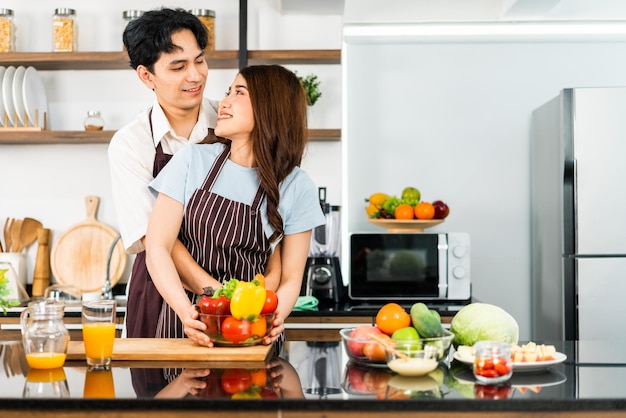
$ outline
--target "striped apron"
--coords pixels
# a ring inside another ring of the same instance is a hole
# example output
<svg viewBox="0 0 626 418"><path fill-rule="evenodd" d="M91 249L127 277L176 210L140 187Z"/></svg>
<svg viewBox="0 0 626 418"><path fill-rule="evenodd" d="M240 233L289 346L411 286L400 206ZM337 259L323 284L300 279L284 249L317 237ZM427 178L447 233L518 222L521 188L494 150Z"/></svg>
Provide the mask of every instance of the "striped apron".
<svg viewBox="0 0 626 418"><path fill-rule="evenodd" d="M264 273L271 252L271 245L264 231L260 209L264 196L263 190L259 187L251 205L231 200L210 192L230 154L230 145L228 145L215 161L200 188L195 191L188 202L180 232L179 238L199 265L213 277L222 283L231 278L247 281L251 281L257 273ZM182 323L164 300L157 327L157 338L180 338L185 337ZM194 303L194 293L187 291L190 300Z"/></svg>

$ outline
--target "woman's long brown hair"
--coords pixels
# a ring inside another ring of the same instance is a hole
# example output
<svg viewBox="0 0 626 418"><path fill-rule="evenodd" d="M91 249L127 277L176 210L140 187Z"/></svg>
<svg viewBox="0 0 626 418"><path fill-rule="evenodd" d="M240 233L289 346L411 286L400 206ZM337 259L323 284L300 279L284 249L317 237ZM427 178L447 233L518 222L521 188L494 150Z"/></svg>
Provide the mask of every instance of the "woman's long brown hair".
<svg viewBox="0 0 626 418"><path fill-rule="evenodd" d="M308 140L307 129L307 105L304 90L298 78L294 73L279 65L260 65L243 68L240 73L247 82L255 120L251 136L260 184L266 195L268 221L275 231L270 238L271 243L277 240L284 234L282 218L278 210L280 197L279 192L279 185L294 168L299 166Z"/></svg>

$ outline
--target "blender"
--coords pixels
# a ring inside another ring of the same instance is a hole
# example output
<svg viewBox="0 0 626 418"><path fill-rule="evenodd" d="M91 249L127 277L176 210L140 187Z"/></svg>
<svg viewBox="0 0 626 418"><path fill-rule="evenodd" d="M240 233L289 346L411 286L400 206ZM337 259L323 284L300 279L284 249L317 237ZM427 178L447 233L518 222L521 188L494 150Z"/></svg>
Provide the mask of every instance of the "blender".
<svg viewBox="0 0 626 418"><path fill-rule="evenodd" d="M334 206L326 203L326 187L319 187L319 194L320 204L326 218L326 224L316 227L312 232L309 254L304 273L301 295L314 296L322 303L327 302L338 303L344 301L346 294L346 288L343 282L338 255L340 248L340 206Z"/></svg>

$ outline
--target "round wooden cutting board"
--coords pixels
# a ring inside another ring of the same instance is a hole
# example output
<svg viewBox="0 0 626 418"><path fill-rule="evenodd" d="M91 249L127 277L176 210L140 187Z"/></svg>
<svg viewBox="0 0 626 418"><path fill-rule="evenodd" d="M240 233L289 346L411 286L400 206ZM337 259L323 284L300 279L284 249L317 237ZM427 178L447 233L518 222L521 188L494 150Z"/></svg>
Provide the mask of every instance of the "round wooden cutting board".
<svg viewBox="0 0 626 418"><path fill-rule="evenodd" d="M114 229L96 220L96 215L100 199L96 196L87 196L85 200L87 219L73 226L63 233L52 248L50 264L53 274L58 283L73 285L83 292L95 292L101 290L105 282L107 273L107 262L112 245L118 234ZM110 271L111 286L115 286L120 279L125 269L127 257L120 239L116 244L111 256Z"/></svg>

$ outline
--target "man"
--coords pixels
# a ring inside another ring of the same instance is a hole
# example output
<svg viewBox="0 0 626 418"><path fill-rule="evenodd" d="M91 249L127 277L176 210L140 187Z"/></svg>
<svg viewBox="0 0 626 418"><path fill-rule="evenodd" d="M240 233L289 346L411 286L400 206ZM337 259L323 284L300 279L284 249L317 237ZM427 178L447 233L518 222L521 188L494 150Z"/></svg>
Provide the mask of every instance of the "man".
<svg viewBox="0 0 626 418"><path fill-rule="evenodd" d="M112 138L108 151L112 183L112 190L122 238L126 251L136 256L127 290L126 335L131 338L154 338L163 299L152 283L145 265L144 239L155 196L149 191L148 184L167 163L173 154L188 144L200 142L206 138L215 138L212 129L216 126L218 103L203 98L208 69L203 53L209 39L205 27L195 16L181 9L163 9L149 11L128 24L123 35L123 41L129 56L131 65L142 83L155 93L155 100L152 106L138 115L135 120L122 128ZM173 256L185 288L200 294L205 286L219 287L219 283L201 269L179 240L173 250Z"/></svg>

